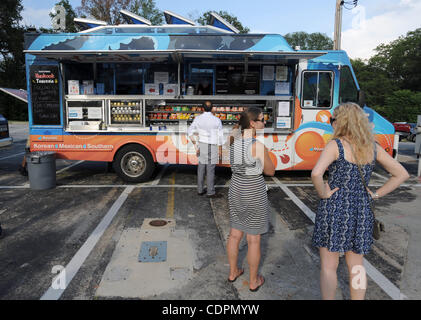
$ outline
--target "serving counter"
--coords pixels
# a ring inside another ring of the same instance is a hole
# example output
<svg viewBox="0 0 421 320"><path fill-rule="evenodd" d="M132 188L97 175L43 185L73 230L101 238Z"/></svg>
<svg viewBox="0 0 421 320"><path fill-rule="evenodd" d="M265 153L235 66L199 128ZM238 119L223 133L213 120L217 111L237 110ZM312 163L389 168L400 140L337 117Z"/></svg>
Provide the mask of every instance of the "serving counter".
<svg viewBox="0 0 421 320"><path fill-rule="evenodd" d="M173 132L185 132L185 127L191 124L195 117L203 112L203 103L209 99L213 104L213 114L221 120L224 128L230 128L237 123L242 112L249 107L257 107L262 109L266 123L265 132L290 133L294 119L294 102L292 97L246 96L169 96L127 95L65 95L65 112L66 126L65 131L70 132Z"/></svg>

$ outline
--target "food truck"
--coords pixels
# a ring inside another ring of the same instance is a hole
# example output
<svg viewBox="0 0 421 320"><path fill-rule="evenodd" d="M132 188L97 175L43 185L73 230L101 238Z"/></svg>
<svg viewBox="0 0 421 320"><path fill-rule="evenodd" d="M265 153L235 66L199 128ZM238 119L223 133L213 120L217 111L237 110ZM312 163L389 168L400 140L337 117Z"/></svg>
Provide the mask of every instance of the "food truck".
<svg viewBox="0 0 421 320"><path fill-rule="evenodd" d="M203 111L202 104L208 99L214 104L213 112L223 122L224 134L228 136L243 110L251 106L262 108L267 127L256 136L268 149L276 170L311 170L334 131L329 123L333 110L342 102L360 102L360 90L348 56L345 51L310 51L294 50L280 34L242 34L215 13L209 26L197 26L191 21L165 10L166 25L152 26L148 21L128 12L122 12L129 24L112 26L80 19L87 29L78 33L45 34L33 32L25 34L25 45L31 151L54 151L60 159L112 162L117 174L127 182L141 182L149 179L157 163L182 164L197 164L197 158L193 144L187 136L188 125ZM363 106L375 130L377 142L392 155L395 143L393 125L367 106ZM229 166L229 148L225 144L220 165Z"/></svg>

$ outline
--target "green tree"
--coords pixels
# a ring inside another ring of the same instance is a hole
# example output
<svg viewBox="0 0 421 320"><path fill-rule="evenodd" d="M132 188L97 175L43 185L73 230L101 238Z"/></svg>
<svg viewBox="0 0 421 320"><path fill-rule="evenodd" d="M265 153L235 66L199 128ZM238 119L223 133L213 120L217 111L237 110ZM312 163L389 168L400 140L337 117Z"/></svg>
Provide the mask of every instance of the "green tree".
<svg viewBox="0 0 421 320"><path fill-rule="evenodd" d="M421 91L421 28L408 32L405 37L400 37L396 40L388 44L382 44L374 50L378 53L370 59L369 64L373 65L380 69L384 70L390 78L394 80L401 89L407 89L415 91Z"/></svg>
<svg viewBox="0 0 421 320"><path fill-rule="evenodd" d="M20 0L2 0L0 3L0 51L3 57L4 58L8 57L16 52L16 48L19 48L19 35L21 28L18 23L22 20L21 13L23 7Z"/></svg>
<svg viewBox="0 0 421 320"><path fill-rule="evenodd" d="M394 41L388 44L382 44L376 48L376 54L367 61L359 59L351 60L358 81L361 88L366 94L367 105L373 108L392 122L399 121L403 121L416 122L416 114L421 114L420 106L421 86L421 28L408 32L405 37L401 37Z"/></svg>
<svg viewBox="0 0 421 320"><path fill-rule="evenodd" d="M69 1L70 0L62 0L58 2L55 4L63 6L66 12L65 27L66 28L60 32L63 32L74 33L78 32L78 28L74 21L74 18L76 18L76 14L72 6ZM57 16L57 13L51 13L49 14L52 20L53 19Z"/></svg>
<svg viewBox="0 0 421 320"><path fill-rule="evenodd" d="M129 11L138 15L151 21L152 25L161 25L163 22L163 13L157 8L154 0L134 0L131 5L129 9Z"/></svg>
<svg viewBox="0 0 421 320"><path fill-rule="evenodd" d="M322 33L311 33L311 34L304 32L295 32L293 33L289 33L284 36L287 41L291 47L295 48L295 47L299 46L301 50L332 50L333 46L333 40L326 35Z"/></svg>
<svg viewBox="0 0 421 320"><path fill-rule="evenodd" d="M93 18L99 20L106 22L111 25L121 24L125 22L120 13L120 9L128 9L128 8L133 0L81 0L81 6L76 8L77 12L80 16Z"/></svg>
<svg viewBox="0 0 421 320"><path fill-rule="evenodd" d="M378 107L377 111L390 121L393 122L403 121L406 122L417 122L417 115L421 114L421 92L415 92L408 90L399 90L391 93L386 98L385 106Z"/></svg>
<svg viewBox="0 0 421 320"><path fill-rule="evenodd" d="M25 75L25 61L23 51L23 36L26 29L18 24L22 20L21 13L23 8L20 0L4 0L0 2L0 49L1 53L0 62L0 87L17 88L26 88ZM27 105L13 97L0 93L0 113L12 120L27 120Z"/></svg>
<svg viewBox="0 0 421 320"><path fill-rule="evenodd" d="M219 12L214 11L215 12L229 23L239 30L240 33L243 34L249 33L250 29L247 27L243 26L241 22L239 21L237 17L225 11L217 11ZM202 25L206 25L210 23L211 18L211 14L210 14L212 11L208 11L204 13L197 20L196 18L196 22Z"/></svg>
<svg viewBox="0 0 421 320"><path fill-rule="evenodd" d="M387 96L391 93L399 89L395 82L389 77L386 71L379 67L371 64L367 63L360 59L355 60L351 59L352 66L354 71L360 87L365 93L365 97L367 105L375 110L379 107L385 105Z"/></svg>

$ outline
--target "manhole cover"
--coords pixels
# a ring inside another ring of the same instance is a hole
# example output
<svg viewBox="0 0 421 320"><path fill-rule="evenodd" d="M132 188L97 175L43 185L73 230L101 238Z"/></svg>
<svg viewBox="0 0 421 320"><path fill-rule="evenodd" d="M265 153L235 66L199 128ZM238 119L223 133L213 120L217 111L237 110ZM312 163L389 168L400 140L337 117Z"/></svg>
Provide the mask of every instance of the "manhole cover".
<svg viewBox="0 0 421 320"><path fill-rule="evenodd" d="M168 222L164 220L153 220L149 222L150 225L156 227L160 227L165 226Z"/></svg>

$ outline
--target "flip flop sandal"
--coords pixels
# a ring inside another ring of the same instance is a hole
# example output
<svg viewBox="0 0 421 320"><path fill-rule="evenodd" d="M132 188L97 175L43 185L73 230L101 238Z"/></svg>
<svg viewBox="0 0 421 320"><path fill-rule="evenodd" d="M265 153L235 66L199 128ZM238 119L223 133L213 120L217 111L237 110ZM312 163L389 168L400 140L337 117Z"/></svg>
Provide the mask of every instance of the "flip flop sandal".
<svg viewBox="0 0 421 320"><path fill-rule="evenodd" d="M232 280L231 281L228 277L227 281L228 279L228 282L232 283L236 281L237 279L239 277L244 274L244 269L241 269L240 273L237 275L237 277L236 277Z"/></svg>
<svg viewBox="0 0 421 320"><path fill-rule="evenodd" d="M254 289L248 289L252 292L257 292L260 288L265 282L265 278L262 276L260 276L262 280L262 283Z"/></svg>

